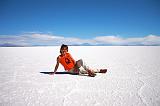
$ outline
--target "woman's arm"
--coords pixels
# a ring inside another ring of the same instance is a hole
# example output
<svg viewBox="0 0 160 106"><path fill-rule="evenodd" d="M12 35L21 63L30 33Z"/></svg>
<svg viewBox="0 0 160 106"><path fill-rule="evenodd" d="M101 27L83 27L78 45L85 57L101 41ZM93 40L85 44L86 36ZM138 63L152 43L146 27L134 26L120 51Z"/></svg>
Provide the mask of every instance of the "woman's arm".
<svg viewBox="0 0 160 106"><path fill-rule="evenodd" d="M51 74L54 75L55 74L59 66L59 55L57 58L57 62L55 68L54 67L54 72Z"/></svg>

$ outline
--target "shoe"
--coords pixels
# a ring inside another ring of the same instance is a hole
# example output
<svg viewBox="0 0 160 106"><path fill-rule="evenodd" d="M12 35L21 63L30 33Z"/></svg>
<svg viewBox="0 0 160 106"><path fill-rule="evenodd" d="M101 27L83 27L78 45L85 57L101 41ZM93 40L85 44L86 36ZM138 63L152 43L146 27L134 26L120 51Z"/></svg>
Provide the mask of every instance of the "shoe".
<svg viewBox="0 0 160 106"><path fill-rule="evenodd" d="M88 76L93 77L97 76L96 75L95 73L90 70L88 70Z"/></svg>
<svg viewBox="0 0 160 106"><path fill-rule="evenodd" d="M100 69L100 72L98 73L106 73L107 71L107 69Z"/></svg>

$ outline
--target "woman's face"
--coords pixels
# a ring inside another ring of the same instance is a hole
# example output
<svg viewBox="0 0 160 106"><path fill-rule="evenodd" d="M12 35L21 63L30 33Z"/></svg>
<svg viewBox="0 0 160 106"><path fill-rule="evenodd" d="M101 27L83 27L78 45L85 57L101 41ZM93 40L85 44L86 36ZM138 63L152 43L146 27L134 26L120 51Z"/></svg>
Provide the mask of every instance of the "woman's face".
<svg viewBox="0 0 160 106"><path fill-rule="evenodd" d="M64 46L61 50L61 54L64 55L68 52L67 48L65 47Z"/></svg>

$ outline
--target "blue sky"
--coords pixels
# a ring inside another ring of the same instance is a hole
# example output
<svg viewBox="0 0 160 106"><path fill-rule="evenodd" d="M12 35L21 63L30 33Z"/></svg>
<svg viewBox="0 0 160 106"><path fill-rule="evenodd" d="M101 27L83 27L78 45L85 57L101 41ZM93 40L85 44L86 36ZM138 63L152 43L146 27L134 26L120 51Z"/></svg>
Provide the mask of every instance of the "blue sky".
<svg viewBox="0 0 160 106"><path fill-rule="evenodd" d="M115 45L160 45L160 0L0 0L0 44L7 43L25 45L60 45L61 43L74 44L81 44L86 43L94 45L98 44Z"/></svg>

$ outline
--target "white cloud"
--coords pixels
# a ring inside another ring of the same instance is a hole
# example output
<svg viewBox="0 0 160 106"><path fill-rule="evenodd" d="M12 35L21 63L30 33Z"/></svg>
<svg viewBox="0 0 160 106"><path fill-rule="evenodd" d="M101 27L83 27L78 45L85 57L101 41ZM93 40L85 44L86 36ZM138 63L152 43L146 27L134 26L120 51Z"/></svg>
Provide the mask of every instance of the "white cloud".
<svg viewBox="0 0 160 106"><path fill-rule="evenodd" d="M61 45L62 43L70 45L79 45L83 44L98 45L160 45L160 36L153 35L149 35L144 37L140 37L124 38L117 36L111 35L113 36L98 36L94 38L90 39L82 39L74 37L67 37L59 36L51 34L35 33L24 33L26 34L16 35L0 35L0 45L5 44L12 44L24 46L39 45Z"/></svg>
<svg viewBox="0 0 160 106"><path fill-rule="evenodd" d="M124 42L125 41L121 38L116 36L98 36L100 37L95 37L94 40L99 43L102 44L102 43L105 44L117 44L118 45Z"/></svg>
<svg viewBox="0 0 160 106"><path fill-rule="evenodd" d="M104 44L119 45L160 45L160 36L152 35L147 35L149 36L141 37L126 38L124 38L116 36L105 36L95 37L94 40L95 40L100 43L100 42Z"/></svg>
<svg viewBox="0 0 160 106"><path fill-rule="evenodd" d="M7 44L19 45L24 46L30 46L30 44L26 42L27 40L24 36L10 35L0 35L0 45Z"/></svg>
<svg viewBox="0 0 160 106"><path fill-rule="evenodd" d="M142 44L147 45L160 45L160 36L150 35L145 37L143 42L142 43Z"/></svg>

